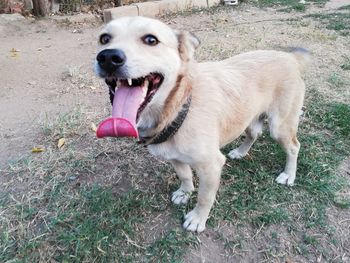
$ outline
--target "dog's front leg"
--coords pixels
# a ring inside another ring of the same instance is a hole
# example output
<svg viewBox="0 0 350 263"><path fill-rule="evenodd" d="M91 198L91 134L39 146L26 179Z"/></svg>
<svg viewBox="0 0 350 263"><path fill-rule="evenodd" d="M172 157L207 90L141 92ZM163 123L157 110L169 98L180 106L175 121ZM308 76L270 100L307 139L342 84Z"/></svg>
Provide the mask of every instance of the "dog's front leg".
<svg viewBox="0 0 350 263"><path fill-rule="evenodd" d="M194 166L194 170L195 169L199 178L199 187L197 203L193 210L186 214L185 219L183 226L186 230L190 231L194 231L201 232L205 229L205 225L210 211L215 199L218 188L219 188L221 172L226 158L220 152L217 156L213 158L209 161L199 163Z"/></svg>
<svg viewBox="0 0 350 263"><path fill-rule="evenodd" d="M173 160L171 162L177 174L177 175L181 181L181 185L179 189L172 194L172 199L171 199L174 204L186 204L188 201L192 192L194 189L192 178L192 172L190 166L181 162Z"/></svg>

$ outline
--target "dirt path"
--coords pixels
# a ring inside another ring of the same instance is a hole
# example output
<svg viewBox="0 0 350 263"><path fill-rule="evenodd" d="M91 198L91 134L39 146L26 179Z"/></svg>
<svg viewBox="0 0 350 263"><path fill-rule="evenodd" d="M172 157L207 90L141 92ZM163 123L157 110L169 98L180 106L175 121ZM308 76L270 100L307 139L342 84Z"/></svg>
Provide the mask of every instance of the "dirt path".
<svg viewBox="0 0 350 263"><path fill-rule="evenodd" d="M348 0L332 0L328 2L327 2L325 6L326 9L336 9L343 6L350 5L350 1Z"/></svg>
<svg viewBox="0 0 350 263"><path fill-rule="evenodd" d="M78 25L74 27L65 28L52 21L41 21L33 22L25 20L2 25L0 32L0 81L1 85L0 96L0 137L1 141L0 164L4 164L29 152L35 145L35 141L38 131L38 123L47 115L51 117L62 111L66 112L82 103L93 110L96 105L100 105L105 99L106 94L101 90L103 86L96 83L93 71L93 62L95 47L95 37L99 29L98 26L84 25Z"/></svg>
<svg viewBox="0 0 350 263"><path fill-rule="evenodd" d="M104 85L100 85L93 71L93 63L95 48L95 37L99 29L99 25L86 23L64 27L62 23L59 25L51 20L43 20L34 22L29 20L24 20L8 23L0 20L0 82L3 86L0 90L0 137L1 141L0 166L12 160L18 159L24 154L29 153L32 147L36 146L35 141L38 131L38 123L47 116L53 117L62 110L66 112L82 104L93 111L105 101ZM336 0L328 2L326 8L336 8L350 3L350 0ZM242 15L237 13L236 21L240 24L250 22ZM287 15L284 13L273 13L272 19L281 19ZM252 11L253 20L258 20L258 13ZM193 31L202 31L200 23L197 28L193 27ZM212 42L210 35L205 34L205 39ZM263 13L261 19L267 18Z"/></svg>

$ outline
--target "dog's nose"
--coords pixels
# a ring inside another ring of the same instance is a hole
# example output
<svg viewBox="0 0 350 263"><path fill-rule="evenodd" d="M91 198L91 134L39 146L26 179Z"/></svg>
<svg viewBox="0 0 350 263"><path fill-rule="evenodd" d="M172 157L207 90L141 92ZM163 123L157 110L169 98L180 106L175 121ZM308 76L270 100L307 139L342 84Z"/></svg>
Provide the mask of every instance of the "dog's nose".
<svg viewBox="0 0 350 263"><path fill-rule="evenodd" d="M97 55L96 59L100 67L107 72L110 73L114 72L115 70L124 65L126 60L126 56L124 52L122 50L116 49L106 49L102 51Z"/></svg>

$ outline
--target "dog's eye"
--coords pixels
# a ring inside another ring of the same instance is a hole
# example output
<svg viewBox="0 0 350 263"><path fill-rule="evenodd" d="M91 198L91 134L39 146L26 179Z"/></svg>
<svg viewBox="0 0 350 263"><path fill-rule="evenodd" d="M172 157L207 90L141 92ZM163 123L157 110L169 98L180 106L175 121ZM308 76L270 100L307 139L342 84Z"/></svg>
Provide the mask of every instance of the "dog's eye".
<svg viewBox="0 0 350 263"><path fill-rule="evenodd" d="M155 36L151 35L147 35L143 37L142 40L145 44L152 46L154 46L158 44L159 42L157 38Z"/></svg>
<svg viewBox="0 0 350 263"><path fill-rule="evenodd" d="M100 43L103 45L105 45L110 42L111 38L112 38L111 35L107 34L102 34L100 37Z"/></svg>

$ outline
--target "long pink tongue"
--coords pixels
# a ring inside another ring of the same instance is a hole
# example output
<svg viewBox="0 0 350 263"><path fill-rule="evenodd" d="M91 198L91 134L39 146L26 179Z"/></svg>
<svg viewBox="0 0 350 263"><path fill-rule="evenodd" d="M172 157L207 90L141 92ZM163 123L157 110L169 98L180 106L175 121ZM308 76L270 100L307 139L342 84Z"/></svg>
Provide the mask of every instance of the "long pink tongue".
<svg viewBox="0 0 350 263"><path fill-rule="evenodd" d="M110 137L133 137L137 138L138 134L136 126L136 117L138 109L144 98L142 87L121 87L116 90L113 101L112 112L112 116L100 123L97 129L96 134L97 138Z"/></svg>

